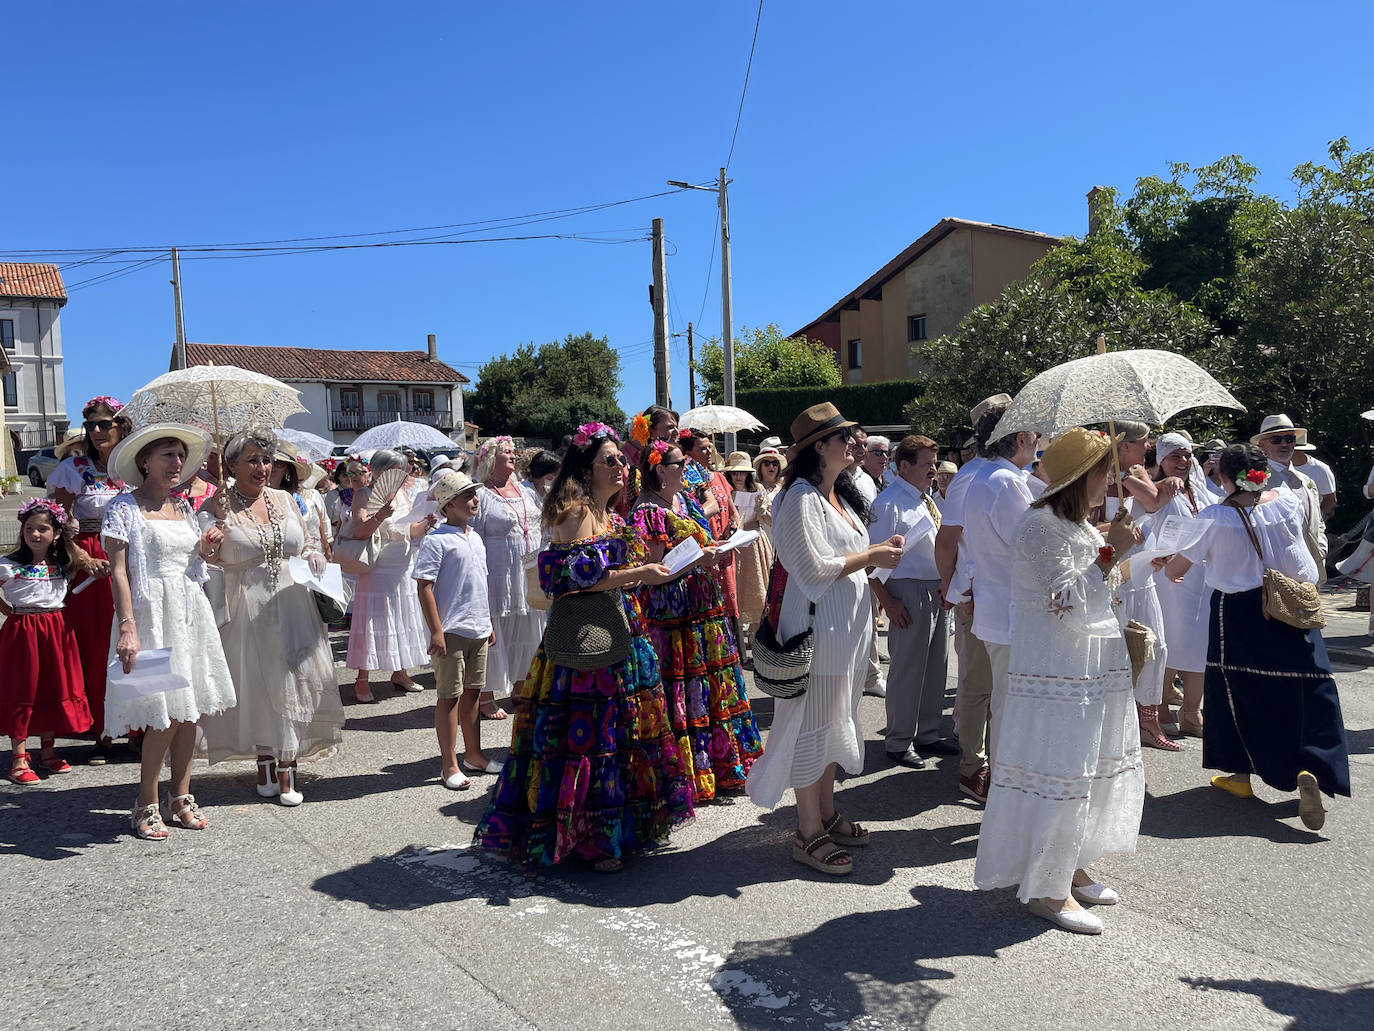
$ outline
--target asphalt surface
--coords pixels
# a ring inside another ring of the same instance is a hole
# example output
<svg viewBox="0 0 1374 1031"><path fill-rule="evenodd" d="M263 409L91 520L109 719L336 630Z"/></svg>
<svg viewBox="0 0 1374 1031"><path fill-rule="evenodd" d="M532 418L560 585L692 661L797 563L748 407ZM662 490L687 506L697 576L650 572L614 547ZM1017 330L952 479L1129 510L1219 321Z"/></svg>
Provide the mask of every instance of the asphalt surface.
<svg viewBox="0 0 1374 1031"><path fill-rule="evenodd" d="M1374 1027L1371 792L1374 787L1374 641L1346 591L1333 595L1328 639L1335 658L1351 751L1354 798L1328 802L1330 818L1321 834L1301 827L1295 799L1258 786L1256 800L1238 801L1209 787L1195 739L1178 755L1146 750L1148 796L1138 853L1104 860L1093 871L1123 895L1100 938L1070 936L1028 915L1009 891L977 892L971 882L981 809L958 794L955 759L920 772L886 765L877 731L884 721L882 701L865 698L866 772L842 782L840 808L876 832L847 880L826 880L789 860L792 805L765 813L744 798L708 806L662 850L609 877L576 867L530 878L466 848L494 777L458 794L440 787L432 726L433 693L398 695L378 683L379 706L353 706L351 687L342 688L350 719L342 753L305 769L305 805L291 810L255 796L252 764L197 768L193 789L212 823L204 833L174 829L166 843L136 841L127 829L138 769L131 763L84 767L25 790L0 781L1 1014L8 1028L661 1028L881 1028L1342 1029ZM482 724L484 745L500 758L510 722ZM760 726L770 723L770 699L754 694ZM64 751L76 763L89 746L71 742Z"/></svg>

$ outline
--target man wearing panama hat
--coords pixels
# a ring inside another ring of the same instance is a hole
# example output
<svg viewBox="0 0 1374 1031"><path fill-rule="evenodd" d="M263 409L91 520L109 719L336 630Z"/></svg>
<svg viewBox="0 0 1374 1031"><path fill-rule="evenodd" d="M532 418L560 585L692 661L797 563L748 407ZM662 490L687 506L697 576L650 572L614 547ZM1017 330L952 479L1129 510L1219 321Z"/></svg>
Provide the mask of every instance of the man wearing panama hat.
<svg viewBox="0 0 1374 1031"><path fill-rule="evenodd" d="M1270 474L1268 486L1274 488L1285 486L1297 494L1304 507L1304 540L1318 567L1320 584L1326 581L1325 560L1328 548L1319 492L1311 477L1295 468L1292 463L1296 447L1307 444L1307 429L1295 426L1287 414L1265 416L1259 432L1251 438L1251 443L1260 447L1268 457Z"/></svg>

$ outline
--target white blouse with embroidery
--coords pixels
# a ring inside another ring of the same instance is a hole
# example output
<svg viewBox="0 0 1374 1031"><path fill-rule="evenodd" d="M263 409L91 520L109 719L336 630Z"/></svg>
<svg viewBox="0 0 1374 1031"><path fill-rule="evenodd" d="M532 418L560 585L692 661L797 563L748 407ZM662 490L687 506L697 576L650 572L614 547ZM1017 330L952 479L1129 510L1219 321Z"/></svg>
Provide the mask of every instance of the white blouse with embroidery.
<svg viewBox="0 0 1374 1031"><path fill-rule="evenodd" d="M37 609L45 611L58 611L62 609L67 589L67 582L63 572L45 565L22 565L7 558L0 559L0 592L7 604L16 609Z"/></svg>
<svg viewBox="0 0 1374 1031"><path fill-rule="evenodd" d="M107 504L126 489L124 483L99 470L87 456L73 456L63 460L54 470L48 479L49 494L58 489L64 489L76 496L72 513L77 520L100 519Z"/></svg>

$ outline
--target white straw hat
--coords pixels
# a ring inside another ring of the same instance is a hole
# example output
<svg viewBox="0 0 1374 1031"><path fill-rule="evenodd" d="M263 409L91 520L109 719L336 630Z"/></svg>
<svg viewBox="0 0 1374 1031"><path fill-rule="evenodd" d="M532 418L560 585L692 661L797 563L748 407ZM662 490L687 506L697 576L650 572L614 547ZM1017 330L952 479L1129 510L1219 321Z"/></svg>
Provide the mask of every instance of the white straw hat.
<svg viewBox="0 0 1374 1031"><path fill-rule="evenodd" d="M136 460L140 451L149 444L164 438L177 439L185 445L187 453L183 466L183 473L187 480L201 468L211 448L210 434L195 427L176 423L156 423L140 427L121 440L109 455L108 468L115 477L132 487L140 486L144 479L143 473L137 466Z"/></svg>

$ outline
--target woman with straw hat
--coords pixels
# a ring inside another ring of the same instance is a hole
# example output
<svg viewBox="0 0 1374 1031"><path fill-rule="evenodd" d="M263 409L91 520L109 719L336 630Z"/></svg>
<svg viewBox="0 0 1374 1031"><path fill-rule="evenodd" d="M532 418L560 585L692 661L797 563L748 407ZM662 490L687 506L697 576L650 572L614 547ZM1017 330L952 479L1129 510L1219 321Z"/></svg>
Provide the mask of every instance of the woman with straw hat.
<svg viewBox="0 0 1374 1031"><path fill-rule="evenodd" d="M123 439L110 456L110 471L133 489L105 505L101 538L111 563L117 637L111 644L110 660L120 662L126 674L134 670L142 649L171 649L171 671L178 684L153 694L109 692L105 700L104 724L109 734L143 731L140 785L131 821L136 836L159 841L168 837L166 822L194 831L208 825L190 790L190 768L200 719L235 707L236 695L210 602L200 585L207 579L205 562L216 557L224 534L213 525L202 534L190 503L174 493L188 470L198 470L211 446L207 433L189 426L167 423L144 426ZM161 770L170 752L171 779L159 812L158 791Z"/></svg>
<svg viewBox="0 0 1374 1031"><path fill-rule="evenodd" d="M1114 890L1094 882L1084 867L1104 855L1135 850L1144 796L1144 778L1127 649L1113 604L1123 553L1142 538L1127 512L1119 512L1105 538L1087 519L1094 500L1102 494L1112 466L1110 450L1121 439L1075 427L1055 440L1041 458L1051 482L1018 523L1014 539L1012 639L1006 697L995 733L991 786L981 828L974 879L981 890L1019 885L1018 897L1037 915L1066 930L1084 934L1101 934L1103 922L1078 904L1110 905L1119 900Z"/></svg>
<svg viewBox="0 0 1374 1031"><path fill-rule="evenodd" d="M761 491L767 496L770 510L782 488L782 478L788 462L776 445L763 444L753 460L753 468ZM771 542L772 536L771 518L760 527Z"/></svg>
<svg viewBox="0 0 1374 1031"><path fill-rule="evenodd" d="M739 644L741 661L745 668L752 668L752 659L746 659L746 652L752 652L752 640L763 614L766 598L767 582L774 558L771 540L764 531L772 526L771 495L759 487L753 467L746 452L738 451L730 454L728 462L722 472L733 487L732 500L740 516L740 531L758 531L759 537L751 543L738 549L737 586L741 633Z"/></svg>

